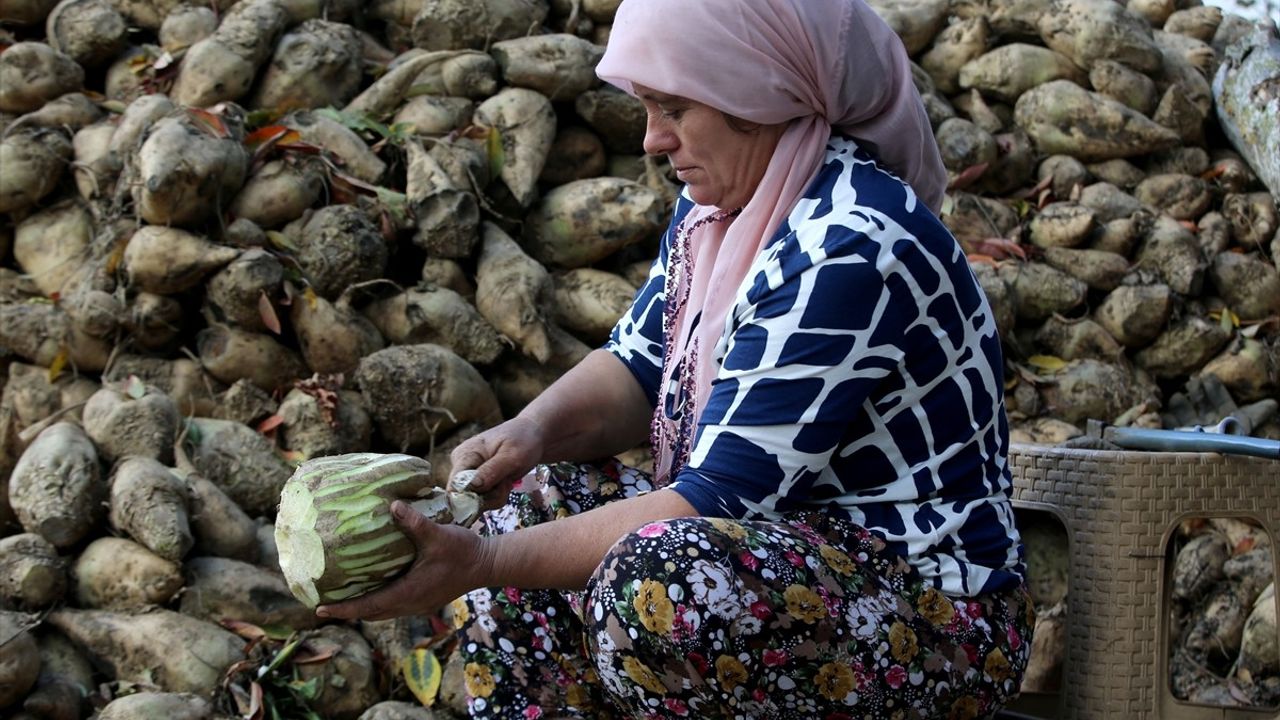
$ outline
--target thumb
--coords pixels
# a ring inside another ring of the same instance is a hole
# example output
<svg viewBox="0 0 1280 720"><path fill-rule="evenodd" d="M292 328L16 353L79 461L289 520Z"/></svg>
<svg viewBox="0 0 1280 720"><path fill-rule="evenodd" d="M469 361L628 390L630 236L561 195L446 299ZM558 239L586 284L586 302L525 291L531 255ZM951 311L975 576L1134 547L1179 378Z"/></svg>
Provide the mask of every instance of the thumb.
<svg viewBox="0 0 1280 720"><path fill-rule="evenodd" d="M435 523L413 507L410 503L401 500L397 500L392 503L390 508L393 520L396 524L409 538L414 545L418 556L422 557L426 550L433 545L440 530Z"/></svg>
<svg viewBox="0 0 1280 720"><path fill-rule="evenodd" d="M491 510L501 507L507 503L518 476L513 477L509 466L500 465L491 461L475 471L476 475L471 484L471 490L481 496L484 509Z"/></svg>
<svg viewBox="0 0 1280 720"><path fill-rule="evenodd" d="M456 474L461 471L475 469L484 464L488 456L482 451L484 447L478 443L473 443L469 441L454 449L450 456L451 474Z"/></svg>

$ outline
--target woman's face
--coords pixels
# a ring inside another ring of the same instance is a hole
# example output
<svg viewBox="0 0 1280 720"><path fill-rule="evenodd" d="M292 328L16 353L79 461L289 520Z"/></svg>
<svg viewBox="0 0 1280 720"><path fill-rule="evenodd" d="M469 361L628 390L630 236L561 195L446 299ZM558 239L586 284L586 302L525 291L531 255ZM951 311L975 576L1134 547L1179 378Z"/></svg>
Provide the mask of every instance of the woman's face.
<svg viewBox="0 0 1280 720"><path fill-rule="evenodd" d="M710 106L681 97L665 94L635 83L633 88L648 112L644 149L650 155L667 155L679 179L686 184L693 200L701 205L730 210L744 206L752 197L769 163L786 124L760 125L742 123L750 127L744 132L729 125L724 114Z"/></svg>

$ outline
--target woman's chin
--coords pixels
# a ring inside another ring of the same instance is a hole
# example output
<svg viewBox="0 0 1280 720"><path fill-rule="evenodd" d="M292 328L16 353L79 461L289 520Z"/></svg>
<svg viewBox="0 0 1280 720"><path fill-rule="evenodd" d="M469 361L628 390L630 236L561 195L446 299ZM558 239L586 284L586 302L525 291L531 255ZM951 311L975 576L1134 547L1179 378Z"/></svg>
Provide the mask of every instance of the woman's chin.
<svg viewBox="0 0 1280 720"><path fill-rule="evenodd" d="M717 207L721 199L720 194L712 192L704 186L692 183L687 183L686 186L689 195L692 200L699 205L704 206L713 206Z"/></svg>

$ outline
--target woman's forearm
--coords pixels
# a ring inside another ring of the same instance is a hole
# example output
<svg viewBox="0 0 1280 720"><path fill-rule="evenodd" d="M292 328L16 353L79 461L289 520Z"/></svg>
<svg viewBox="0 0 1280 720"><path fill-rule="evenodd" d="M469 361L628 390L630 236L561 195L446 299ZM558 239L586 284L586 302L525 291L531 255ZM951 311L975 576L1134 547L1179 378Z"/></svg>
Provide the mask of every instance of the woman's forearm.
<svg viewBox="0 0 1280 720"><path fill-rule="evenodd" d="M698 512L675 490L664 489L634 498L612 502L581 514L483 539L482 575L473 582L478 587L512 587L548 589L581 590L612 545L625 535L651 522L673 518L695 516Z"/></svg>
<svg viewBox="0 0 1280 720"><path fill-rule="evenodd" d="M618 358L605 350L595 350L523 409L518 417L533 421L538 426L543 442L542 462L581 461L611 456L634 447L647 437L652 409L638 381Z"/></svg>

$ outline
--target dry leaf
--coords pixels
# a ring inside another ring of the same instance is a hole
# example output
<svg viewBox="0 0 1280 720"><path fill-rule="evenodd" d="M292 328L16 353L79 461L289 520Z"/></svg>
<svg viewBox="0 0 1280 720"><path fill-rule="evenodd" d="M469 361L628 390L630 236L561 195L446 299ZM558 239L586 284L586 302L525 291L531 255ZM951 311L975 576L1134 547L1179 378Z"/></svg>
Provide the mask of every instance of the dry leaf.
<svg viewBox="0 0 1280 720"><path fill-rule="evenodd" d="M263 701L263 691L260 685L257 681L251 681L251 699L249 711L246 715L245 720L262 720L264 712Z"/></svg>
<svg viewBox="0 0 1280 720"><path fill-rule="evenodd" d="M988 168L990 163L980 163L966 168L955 177L948 186L947 190L961 190L971 185L981 178Z"/></svg>
<svg viewBox="0 0 1280 720"><path fill-rule="evenodd" d="M277 335L281 335L281 324L273 305L264 289L260 294L258 301L258 308L262 322L272 332Z"/></svg>
<svg viewBox="0 0 1280 720"><path fill-rule="evenodd" d="M978 254L987 256L998 260L1013 257L1023 260L1027 259L1026 250L1016 241L1003 238L987 238L969 243L969 249Z"/></svg>
<svg viewBox="0 0 1280 720"><path fill-rule="evenodd" d="M59 351L51 363L48 369L48 380L51 384L59 377L67 363L69 358L69 351L66 347L62 347Z"/></svg>
<svg viewBox="0 0 1280 720"><path fill-rule="evenodd" d="M187 108L188 114L201 126L215 136L221 138L226 138L230 136L230 132L223 120L217 115L206 110L198 108Z"/></svg>
<svg viewBox="0 0 1280 720"><path fill-rule="evenodd" d="M344 383L344 376L340 373L324 375L315 374L310 378L295 382L293 387L315 398L322 415L328 425L335 428L338 426L337 409L339 398L338 392Z"/></svg>
<svg viewBox="0 0 1280 720"><path fill-rule="evenodd" d="M265 639L267 636L264 630L258 626L247 622L228 618L221 621L220 624L227 629L244 639L256 642Z"/></svg>
<svg viewBox="0 0 1280 720"><path fill-rule="evenodd" d="M1066 367L1067 362L1059 357L1048 355L1034 355L1028 358L1028 363L1037 369L1049 372L1056 372Z"/></svg>

